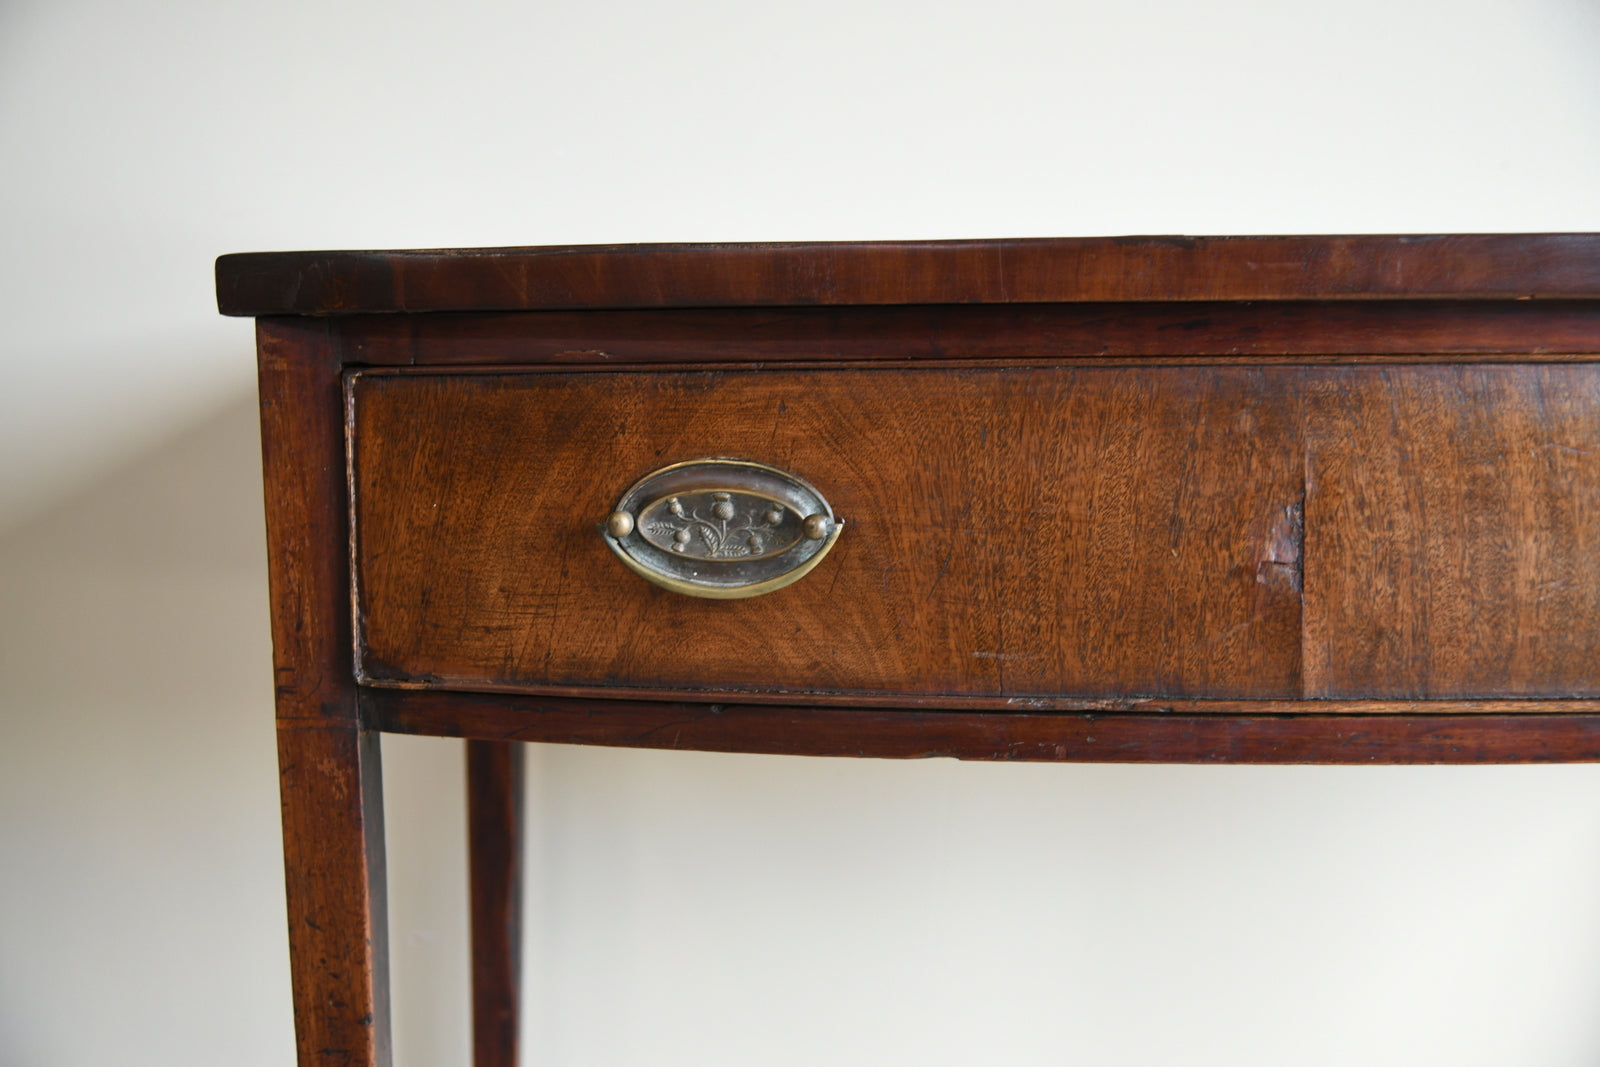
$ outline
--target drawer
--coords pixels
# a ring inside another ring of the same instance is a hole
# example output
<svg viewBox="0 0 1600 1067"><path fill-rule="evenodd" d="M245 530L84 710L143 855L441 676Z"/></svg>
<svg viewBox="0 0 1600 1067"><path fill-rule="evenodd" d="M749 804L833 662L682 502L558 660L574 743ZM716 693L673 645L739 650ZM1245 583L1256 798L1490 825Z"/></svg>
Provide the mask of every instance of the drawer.
<svg viewBox="0 0 1600 1067"><path fill-rule="evenodd" d="M1600 696L1600 374L1593 363L1436 365L890 366L813 369L357 371L348 375L358 674L366 685L593 694L856 702L1095 707L1145 700L1439 699ZM701 457L737 457L777 466L816 486L845 525L834 549L800 582L752 600L705 600L654 587L621 565L597 530L626 488L654 470Z"/></svg>

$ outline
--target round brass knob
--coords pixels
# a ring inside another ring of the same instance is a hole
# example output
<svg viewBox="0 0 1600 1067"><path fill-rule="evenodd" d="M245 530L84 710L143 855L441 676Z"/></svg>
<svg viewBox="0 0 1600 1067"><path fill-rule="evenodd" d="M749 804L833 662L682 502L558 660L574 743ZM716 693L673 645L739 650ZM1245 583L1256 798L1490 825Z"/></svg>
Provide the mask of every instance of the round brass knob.
<svg viewBox="0 0 1600 1067"><path fill-rule="evenodd" d="M619 510L610 515L606 523L607 532L614 538L623 538L632 533L635 527L634 517L628 512Z"/></svg>

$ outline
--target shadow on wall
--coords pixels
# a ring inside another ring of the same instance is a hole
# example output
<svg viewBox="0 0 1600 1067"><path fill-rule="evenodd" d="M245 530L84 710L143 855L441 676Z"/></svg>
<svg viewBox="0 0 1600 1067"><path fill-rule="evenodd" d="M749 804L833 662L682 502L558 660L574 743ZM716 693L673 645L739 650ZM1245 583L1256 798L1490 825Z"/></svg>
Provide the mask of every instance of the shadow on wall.
<svg viewBox="0 0 1600 1067"><path fill-rule="evenodd" d="M284 935L257 420L254 396L243 396L68 501L0 538L0 956L0 1062L19 1067L66 1064L281 1064L293 1061Z"/></svg>
<svg viewBox="0 0 1600 1067"><path fill-rule="evenodd" d="M281 859L258 419L254 393L238 398L44 514L0 536L0 1062L4 1067L282 1065L294 1060ZM464 1061L467 998L464 821L460 743L391 738L385 743L399 1031L419 1063Z"/></svg>

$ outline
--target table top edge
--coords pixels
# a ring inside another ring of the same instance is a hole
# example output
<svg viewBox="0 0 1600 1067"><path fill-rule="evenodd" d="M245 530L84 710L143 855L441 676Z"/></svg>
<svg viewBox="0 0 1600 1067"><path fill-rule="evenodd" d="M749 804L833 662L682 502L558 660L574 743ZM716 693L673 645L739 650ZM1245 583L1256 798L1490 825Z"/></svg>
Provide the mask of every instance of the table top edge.
<svg viewBox="0 0 1600 1067"><path fill-rule="evenodd" d="M424 250L255 252L224 255L216 261L217 306L224 315L247 316L696 308L1215 301L1600 299L1600 233L1205 237L1170 236L931 241L605 245Z"/></svg>

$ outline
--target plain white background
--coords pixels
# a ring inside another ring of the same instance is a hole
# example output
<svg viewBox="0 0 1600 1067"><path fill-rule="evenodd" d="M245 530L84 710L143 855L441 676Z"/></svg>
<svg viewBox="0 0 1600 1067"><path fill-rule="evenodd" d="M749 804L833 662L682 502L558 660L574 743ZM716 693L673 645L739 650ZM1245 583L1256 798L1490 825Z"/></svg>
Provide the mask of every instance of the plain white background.
<svg viewBox="0 0 1600 1067"><path fill-rule="evenodd" d="M1398 0L1313 3L887 3L244 4L0 2L0 969L0 1065L286 1064L293 1058L283 928L250 327L214 314L210 267L217 253L257 249L654 241L977 237L1103 234L1600 230L1600 7L1591 0ZM1212 768L902 764L552 748L530 751L529 1062L550 1065L960 1065L1594 1064L1600 1049L1600 768ZM460 747L452 742L387 741L398 1059L404 1067L466 1063L466 967Z"/></svg>

